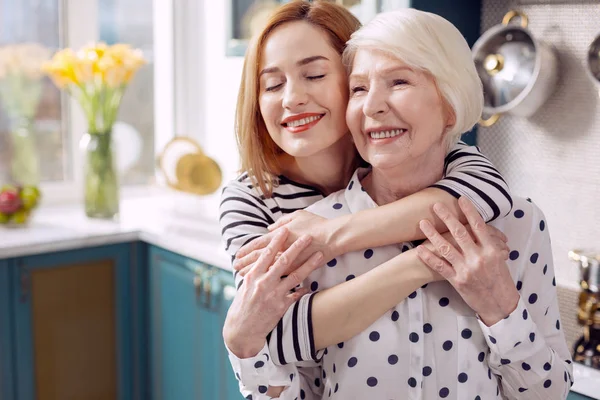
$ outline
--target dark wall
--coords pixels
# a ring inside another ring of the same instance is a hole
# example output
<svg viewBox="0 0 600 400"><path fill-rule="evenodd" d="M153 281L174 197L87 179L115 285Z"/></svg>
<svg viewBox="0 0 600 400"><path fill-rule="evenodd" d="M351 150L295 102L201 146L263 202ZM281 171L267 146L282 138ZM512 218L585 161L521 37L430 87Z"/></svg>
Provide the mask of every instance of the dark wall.
<svg viewBox="0 0 600 400"><path fill-rule="evenodd" d="M412 7L417 9L434 13L444 17L456 26L460 30L471 48L480 35L482 0L412 0ZM462 139L469 144L476 144L477 138L477 126L473 130L463 135Z"/></svg>

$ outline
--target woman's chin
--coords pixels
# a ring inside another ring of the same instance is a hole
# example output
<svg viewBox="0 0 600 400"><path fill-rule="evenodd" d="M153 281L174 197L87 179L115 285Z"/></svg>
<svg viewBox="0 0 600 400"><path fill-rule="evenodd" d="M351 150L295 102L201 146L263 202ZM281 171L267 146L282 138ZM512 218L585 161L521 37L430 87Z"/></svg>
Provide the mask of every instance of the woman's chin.
<svg viewBox="0 0 600 400"><path fill-rule="evenodd" d="M398 154L380 154L372 156L366 161L371 165L372 169L383 170L393 169L394 168L401 167L403 161Z"/></svg>

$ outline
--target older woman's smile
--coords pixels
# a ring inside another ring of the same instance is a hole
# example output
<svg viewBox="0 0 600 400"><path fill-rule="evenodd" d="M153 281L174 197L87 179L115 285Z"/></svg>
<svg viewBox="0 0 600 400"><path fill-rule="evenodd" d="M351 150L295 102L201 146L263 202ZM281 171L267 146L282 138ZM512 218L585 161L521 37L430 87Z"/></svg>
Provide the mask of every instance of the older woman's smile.
<svg viewBox="0 0 600 400"><path fill-rule="evenodd" d="M367 134L373 143L386 143L391 141L407 132L407 129L401 128L391 128L386 127L382 128L376 129L371 129L367 130Z"/></svg>

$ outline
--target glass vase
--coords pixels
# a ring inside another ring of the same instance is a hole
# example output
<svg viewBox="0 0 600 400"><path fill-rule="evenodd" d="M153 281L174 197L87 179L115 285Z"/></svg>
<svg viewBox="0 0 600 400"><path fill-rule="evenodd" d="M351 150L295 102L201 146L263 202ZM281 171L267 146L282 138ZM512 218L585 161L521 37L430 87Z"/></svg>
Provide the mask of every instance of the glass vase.
<svg viewBox="0 0 600 400"><path fill-rule="evenodd" d="M37 186L40 181L40 172L39 159L36 144L36 137L34 127L34 120L30 118L21 118L12 121L11 126L11 143L12 147L11 168L11 177L14 182L26 186Z"/></svg>
<svg viewBox="0 0 600 400"><path fill-rule="evenodd" d="M82 137L81 146L84 152L84 195L85 213L89 218L112 219L117 218L119 213L119 187L118 176L115 163L115 157L112 144L112 131L101 133L87 133Z"/></svg>

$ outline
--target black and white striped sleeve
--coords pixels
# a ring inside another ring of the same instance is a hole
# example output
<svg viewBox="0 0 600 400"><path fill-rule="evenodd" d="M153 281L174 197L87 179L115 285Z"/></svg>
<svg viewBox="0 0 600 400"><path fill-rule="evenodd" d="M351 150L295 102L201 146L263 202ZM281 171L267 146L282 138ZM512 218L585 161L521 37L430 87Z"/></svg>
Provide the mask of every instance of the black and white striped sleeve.
<svg viewBox="0 0 600 400"><path fill-rule="evenodd" d="M276 365L272 360L267 338L264 347L256 356L244 359L239 358L227 348L231 365L239 384L240 391L246 398L255 400L270 399L267 392L269 386L282 386L287 387L278 398L291 400L296 398L315 399L321 398L319 388L314 385L315 377L321 376L321 365L314 362L307 362L301 365ZM254 239L268 232L268 225L274 223L274 216L272 211L265 203L262 197L246 182L242 180L230 182L222 192L220 208L220 223L222 240L227 252L233 259L240 248ZM290 332L285 332L291 337L277 338L283 342L293 342L294 335ZM243 283L243 279L238 274L234 274L237 288Z"/></svg>
<svg viewBox="0 0 600 400"><path fill-rule="evenodd" d="M242 246L248 243L255 238L269 232L267 228L270 224L275 222L271 211L259 194L241 182L236 181L232 181L223 189L220 206L220 216L221 236L228 254L233 257Z"/></svg>
<svg viewBox="0 0 600 400"><path fill-rule="evenodd" d="M222 193L220 207L220 216L221 238L226 251L233 261L237 252L241 247L264 234L268 233L268 226L274 222L273 215L269 208L265 203L261 196L254 190L243 183L236 180L227 184ZM238 288L242 281L239 276L235 273L236 287Z"/></svg>
<svg viewBox="0 0 600 400"><path fill-rule="evenodd" d="M512 210L513 202L507 183L488 158L484 156L476 146L469 146L463 142L458 142L446 156L444 167L444 178L431 186L444 190L457 198L463 196L467 197L475 206L483 218L488 222L507 215Z"/></svg>

